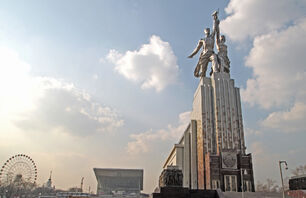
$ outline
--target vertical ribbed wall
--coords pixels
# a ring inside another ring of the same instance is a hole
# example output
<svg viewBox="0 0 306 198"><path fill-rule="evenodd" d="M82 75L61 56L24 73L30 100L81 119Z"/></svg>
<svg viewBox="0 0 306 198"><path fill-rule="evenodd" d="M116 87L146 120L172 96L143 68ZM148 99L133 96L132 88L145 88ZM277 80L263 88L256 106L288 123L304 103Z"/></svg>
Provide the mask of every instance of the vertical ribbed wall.
<svg viewBox="0 0 306 198"><path fill-rule="evenodd" d="M206 77L201 78L199 85L194 95L193 108L191 115L191 131L185 138L189 136L189 142L185 142L185 149L190 142L190 158L191 163L190 166L186 164L185 168L190 167L190 172L187 171L186 174L190 173L190 186L194 189L203 189L210 185L210 181L205 181L205 178L210 178L210 171L205 171L207 168L205 164L205 155L218 155L223 151L232 151L245 154L245 148L243 126L241 106L240 95L239 88L235 88L234 81L227 73L214 73L210 78ZM186 182L185 185L189 185Z"/></svg>
<svg viewBox="0 0 306 198"><path fill-rule="evenodd" d="M243 126L240 96L239 88L235 88L234 84L234 80L230 78L229 74L225 73L215 73L209 78L205 77L201 79L198 87L194 96L193 109L191 116L191 120L196 120L198 125L202 124L196 128L201 129L201 132L197 132L199 146L203 153L203 154L208 152L212 154L219 154L221 148L227 150L236 150L237 152L245 151ZM197 157L202 160L202 155ZM199 140L200 137L202 141Z"/></svg>
<svg viewBox="0 0 306 198"><path fill-rule="evenodd" d="M214 138L213 116L212 89L211 82L210 78L205 78L203 83L202 90L203 105L202 108L202 120L204 136L204 147L206 152L208 152L212 153L213 149L213 136Z"/></svg>
<svg viewBox="0 0 306 198"><path fill-rule="evenodd" d="M234 87L234 80L230 79L229 74L217 73L212 74L212 81L214 104L214 123L216 127L216 132L215 130L217 141L217 147L227 150L235 150L240 153L241 146L244 147L244 139L242 122L242 118L240 96L239 89Z"/></svg>
<svg viewBox="0 0 306 198"><path fill-rule="evenodd" d="M245 154L245 148L246 150L244 136L243 123L242 114L241 105L240 92L239 88L235 88L236 101L237 109L237 129L239 137L239 149L243 152L241 153Z"/></svg>

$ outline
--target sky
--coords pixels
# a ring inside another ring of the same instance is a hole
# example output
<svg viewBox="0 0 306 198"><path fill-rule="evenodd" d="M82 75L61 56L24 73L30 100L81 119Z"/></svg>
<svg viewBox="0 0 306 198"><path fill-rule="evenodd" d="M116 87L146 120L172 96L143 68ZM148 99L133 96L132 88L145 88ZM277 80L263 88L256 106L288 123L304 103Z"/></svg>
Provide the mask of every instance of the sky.
<svg viewBox="0 0 306 198"><path fill-rule="evenodd" d="M189 121L189 114L192 108L193 95L199 80L192 75L198 59L198 55L192 59L186 58L196 46L199 39L203 37L203 28L212 26L212 11L219 9L220 27L221 33L226 36L231 64L231 78L235 80L235 86L240 88L241 92L244 126L247 150L253 154L255 181L263 181L270 177L280 183L278 160L287 160L289 169L284 176L291 176L291 170L300 165L305 165L306 113L306 0L229 0L207 1L160 0L152 1L128 0L90 0L48 0L44 1L34 0L22 1L0 1L0 163L4 163L7 159L16 154L23 153L32 157L38 168L38 184L44 184L49 176L49 171L53 171L52 180L56 188L67 189L74 186L80 186L81 178L84 177L84 189L96 190L96 180L92 168L144 168L144 192L151 193L155 188L165 160L173 146L180 138Z"/></svg>

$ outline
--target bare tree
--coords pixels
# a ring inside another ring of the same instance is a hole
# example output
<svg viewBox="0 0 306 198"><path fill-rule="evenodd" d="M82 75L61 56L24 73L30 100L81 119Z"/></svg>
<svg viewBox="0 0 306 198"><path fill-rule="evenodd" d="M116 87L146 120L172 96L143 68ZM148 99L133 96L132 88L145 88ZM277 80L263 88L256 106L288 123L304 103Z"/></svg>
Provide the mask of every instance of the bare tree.
<svg viewBox="0 0 306 198"><path fill-rule="evenodd" d="M12 182L8 184L4 185L0 187L0 196L9 198L16 197L23 197L27 198L28 197L32 197L33 191L36 187L37 186L33 183L31 183L23 181L20 181L16 182Z"/></svg>

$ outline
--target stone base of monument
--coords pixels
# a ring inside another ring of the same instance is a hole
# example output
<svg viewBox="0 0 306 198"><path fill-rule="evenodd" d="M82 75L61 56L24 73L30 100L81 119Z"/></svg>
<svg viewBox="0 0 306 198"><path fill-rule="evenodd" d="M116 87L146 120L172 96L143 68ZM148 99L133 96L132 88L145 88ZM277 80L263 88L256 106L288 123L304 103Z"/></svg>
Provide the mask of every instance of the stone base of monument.
<svg viewBox="0 0 306 198"><path fill-rule="evenodd" d="M159 178L159 186L150 197L153 198L224 198L222 191L218 189L219 190L196 190L182 187L183 185L183 175L182 170L181 170L176 166L167 166L167 168L163 170Z"/></svg>
<svg viewBox="0 0 306 198"><path fill-rule="evenodd" d="M151 198L224 198L223 194L221 191L215 190L192 190L187 188L179 187L161 187L159 192L152 193Z"/></svg>

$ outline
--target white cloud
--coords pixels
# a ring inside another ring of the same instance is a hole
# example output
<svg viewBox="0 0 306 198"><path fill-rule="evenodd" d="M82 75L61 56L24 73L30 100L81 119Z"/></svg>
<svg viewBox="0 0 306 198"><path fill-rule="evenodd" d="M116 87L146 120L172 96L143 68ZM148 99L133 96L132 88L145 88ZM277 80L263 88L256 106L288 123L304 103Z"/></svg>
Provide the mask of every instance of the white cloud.
<svg viewBox="0 0 306 198"><path fill-rule="evenodd" d="M90 96L85 91L79 90L71 84L66 83L52 78L40 78L39 82L41 85L42 96L37 100L37 104L33 110L22 113L19 119L14 121L16 125L24 130L46 131L59 130L65 133L84 136L92 134L96 132L111 132L122 126L123 122L114 110L108 107L99 104L91 100Z"/></svg>
<svg viewBox="0 0 306 198"><path fill-rule="evenodd" d="M256 141L257 142L253 142L250 147L250 149L253 154L254 155L259 157L259 158L257 159L261 159L260 156L261 157L266 156L265 153L265 149L264 145L260 142Z"/></svg>
<svg viewBox="0 0 306 198"><path fill-rule="evenodd" d="M246 136L253 135L258 136L262 135L262 131L249 128L246 128L245 130L245 134Z"/></svg>
<svg viewBox="0 0 306 198"><path fill-rule="evenodd" d="M96 80L100 77L96 74L94 74L92 78L95 80Z"/></svg>
<svg viewBox="0 0 306 198"><path fill-rule="evenodd" d="M0 116L6 117L12 113L17 111L22 108L22 109L26 109L30 108L33 104L32 98L31 96L33 92L33 80L29 76L30 69L30 65L20 59L19 55L15 51L8 48L2 47L0 45L0 107Z"/></svg>
<svg viewBox="0 0 306 198"><path fill-rule="evenodd" d="M305 131L306 127L306 121L305 123L306 113L306 104L304 103L298 102L288 111L284 111L274 112L269 115L262 123L263 126L287 132L290 132Z"/></svg>
<svg viewBox="0 0 306 198"><path fill-rule="evenodd" d="M143 44L139 50L132 51L128 51L122 54L117 51L113 49L107 55L106 59L115 65L115 70L129 80L136 82L141 84L141 88L145 89L152 88L156 89L156 91L160 91L164 89L168 85L176 83L179 70L177 63L177 59L169 43L161 40L161 38L156 35L151 36L149 44Z"/></svg>
<svg viewBox="0 0 306 198"><path fill-rule="evenodd" d="M302 93L305 88L306 73L305 68L306 57L303 55L306 50L306 42L304 38L306 35L306 18L304 18L304 9L306 5L306 1L273 0L269 1L259 0L248 0L242 2L238 0L231 0L225 11L231 15L222 21L222 30L231 38L235 40L242 40L248 37L253 41L253 46L249 54L246 58L246 66L253 69L253 77L247 81L247 86L245 90L242 90L242 97L244 101L250 103L251 105L258 104L262 107L268 109L274 106L279 107L292 104Z"/></svg>
<svg viewBox="0 0 306 198"><path fill-rule="evenodd" d="M237 40L241 41L247 38L253 38L260 35L270 33L270 32L284 28L293 21L303 16L305 11L306 1L294 0L247 0L242 1L238 0L231 0L226 9L225 8L226 13L230 15L226 19L222 21L220 25L221 31L228 35L232 40Z"/></svg>
<svg viewBox="0 0 306 198"><path fill-rule="evenodd" d="M306 40L301 38L306 37L306 17L294 25L285 30L278 32L274 32L255 38L253 47L246 61L246 66L253 68L253 78L248 80L246 89L242 91L243 100L251 104L258 104L266 109L276 106L288 105L294 101L296 97L304 94L306 87L306 74L305 67L306 57L304 53L306 50Z"/></svg>
<svg viewBox="0 0 306 198"><path fill-rule="evenodd" d="M57 79L46 77L34 77L30 75L30 65L23 61L17 53L10 49L0 47L0 86L1 90L0 95L0 117L3 124L9 123L13 123L24 130L32 130L45 132L49 132L53 130L82 136L89 135L95 132L104 131L112 131L123 125L123 120L120 119L115 110L93 101L88 93L83 90L77 89L72 83L68 83Z"/></svg>
<svg viewBox="0 0 306 198"><path fill-rule="evenodd" d="M246 59L245 65L253 70L253 76L247 82L246 88L241 91L243 101L251 105L258 105L266 110L277 109L277 112L271 112L269 116L262 122L262 126L277 129L287 132L301 130L304 126L302 119L303 115L305 118L304 110L306 91L306 72L305 67L306 57L304 54L306 50L306 20L304 12L306 7L306 1L292 0L272 0L268 1L262 0L249 0L243 1L235 0L231 0L228 6L225 10L229 16L221 22L221 31L225 32L233 41L252 41L253 45ZM289 107L293 109L288 111ZM294 112L298 114L293 116Z"/></svg>
<svg viewBox="0 0 306 198"><path fill-rule="evenodd" d="M152 131L152 130L142 133L129 135L134 140L130 142L129 141L127 148L128 153L133 154L135 154L151 152L153 147L157 147L158 146L164 141L170 140L177 141L180 136L182 136L187 126L190 121L190 112L185 112L180 114L179 115L179 121L177 126L168 125L166 129L162 129L157 131Z"/></svg>

